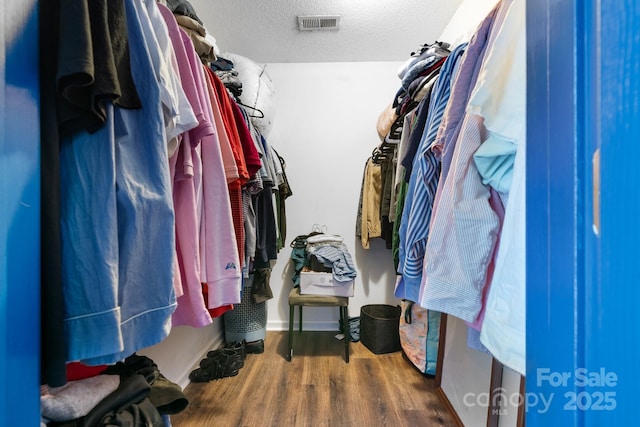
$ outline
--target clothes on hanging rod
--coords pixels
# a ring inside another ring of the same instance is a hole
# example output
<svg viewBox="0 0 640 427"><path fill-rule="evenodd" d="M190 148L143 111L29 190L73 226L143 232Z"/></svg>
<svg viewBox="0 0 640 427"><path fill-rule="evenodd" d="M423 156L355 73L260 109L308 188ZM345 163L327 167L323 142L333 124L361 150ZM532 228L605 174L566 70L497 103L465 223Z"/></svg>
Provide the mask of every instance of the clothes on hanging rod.
<svg viewBox="0 0 640 427"><path fill-rule="evenodd" d="M432 88L446 59L449 52L443 49L432 49L422 57L425 61L412 76L413 80L407 81L408 87L401 86L390 105L391 109L386 109L378 120L377 129L382 141L373 151L369 161L365 167L364 177L361 192L361 206L358 213L356 234L361 237L363 247L368 248L369 238L380 237L384 238L388 248L393 248L396 209L395 205L398 186L396 180L399 145L401 141L406 119L418 106L428 104ZM367 229L362 221L372 221L373 215L377 216L372 232ZM380 193L380 200L373 198L376 202L375 207L369 206L367 201L372 201L370 195ZM417 146L410 150L411 156L417 150ZM380 171L377 170L376 165L380 165ZM406 156L405 149L402 156ZM375 178L379 173L379 180ZM374 215L373 209L377 211Z"/></svg>
<svg viewBox="0 0 640 427"><path fill-rule="evenodd" d="M84 360L93 363L108 363L120 360L140 348L155 344L167 336L171 315L176 305L176 296L173 284L175 245L174 216L167 158L167 142L162 106L169 103L160 99L161 89L157 79L154 60L162 61L159 48L147 45L144 34L153 28L142 8L148 7L138 2L124 2L132 61L131 68L136 87L146 107L138 110L128 110L107 103L107 124L94 133L78 132L68 137L63 143L61 154L61 227L63 239L63 281L65 300L68 354L69 360ZM76 212L84 212L81 219Z"/></svg>
<svg viewBox="0 0 640 427"><path fill-rule="evenodd" d="M174 15L177 22L181 29L187 33L193 42L194 48L201 60L205 63L217 60L215 52L217 48L215 44L215 40L212 41L211 38L207 37L208 34L206 28L199 22L190 16L180 15Z"/></svg>
<svg viewBox="0 0 640 427"><path fill-rule="evenodd" d="M402 84L392 104L393 116L385 109L387 127L380 145L374 149L365 169L357 229L364 249L369 246L362 216L369 205L364 201L365 187L371 166L379 166L379 176L375 188L380 194L366 196L373 200L381 200L387 191L382 179L390 154L394 171L394 185L391 201L394 224L393 251L399 279L395 291L397 297L410 300L429 310L447 313L463 319L475 334L474 348L486 351L518 372L524 374L525 349L524 318L524 223L525 89L524 8L522 2L504 1L498 3L480 24L471 40L458 46L448 54L431 82L407 66L401 74ZM425 49L407 64L418 67L436 63L429 56L429 49ZM380 224L387 201L375 206L375 224ZM395 141L394 152L384 152L384 143ZM414 102L413 93L424 92L422 100Z"/></svg>
<svg viewBox="0 0 640 427"><path fill-rule="evenodd" d="M464 51L466 46L462 45L455 48L443 66L431 95L428 112L425 122L425 126L421 133L419 146L412 163L413 167L406 193L401 221L398 228L399 238L399 260L398 271L402 276L396 288L396 294L412 301L418 301L427 238L430 232L430 225L432 210L440 177L440 162L431 148L441 123L444 111L450 97L450 88L455 68Z"/></svg>
<svg viewBox="0 0 640 427"><path fill-rule="evenodd" d="M449 112L455 114L457 118L447 122L457 123L456 128L449 127L454 133L455 139L445 141L444 154L442 162L442 183L438 185L439 193L434 200L435 207L429 237L426 241L424 274L421 280L422 292L419 302L422 306L440 311L444 310L445 295L453 296L454 300L447 302L446 312L469 322L475 321L481 310L482 290L486 283L487 267L497 241L499 222L498 216L489 204L490 190L483 184L475 166L471 160L473 154L485 136L481 119L466 112L469 95L478 80L479 71L497 12L495 8L483 22L470 42L463 59L454 85ZM447 263L432 258L434 253L447 254ZM451 238L450 229L462 234L459 239ZM468 216L461 216L463 208ZM451 284L455 279L459 283ZM445 294L441 292L446 287Z"/></svg>
<svg viewBox="0 0 640 427"><path fill-rule="evenodd" d="M489 78L473 90L469 105L483 117L490 137L480 147L497 140L508 141L513 145L504 151L494 150L494 161L503 165L511 163L509 157L513 158L510 185L505 188L505 180L487 179L486 169L482 168L474 157L484 181L500 192L506 210L500 236L500 243L496 257L494 274L492 278L485 306L485 313L479 339L499 361L525 376L526 364L526 289L525 284L526 264L526 87L524 80L526 73L526 12L524 2L514 2L510 6L501 31L493 42L493 47L483 64L483 70ZM498 105L494 104L493 99L501 99ZM507 170L503 167L498 177ZM502 72L496 74L495 67ZM505 189L508 193L505 198Z"/></svg>
<svg viewBox="0 0 640 427"><path fill-rule="evenodd" d="M430 44L423 44L418 52L411 52L410 57L399 69L397 75L402 81L411 68L415 67L417 63L431 57L436 56L443 57L448 55L449 44L445 42L439 42L437 41ZM423 62L420 66L424 66Z"/></svg>
<svg viewBox="0 0 640 427"><path fill-rule="evenodd" d="M163 4L174 14L180 16L187 16L195 20L200 24L203 24L201 20L198 16L195 9L192 5L188 0L162 0L167 4Z"/></svg>
<svg viewBox="0 0 640 427"><path fill-rule="evenodd" d="M227 89L237 101L243 92L243 85L241 80L240 80L238 71L234 69L226 70L221 70L211 67L215 73L221 80Z"/></svg>
<svg viewBox="0 0 640 427"><path fill-rule="evenodd" d="M356 220L356 236L360 238L363 249L369 249L369 240L382 235L382 227L380 215L380 211L382 195L382 171L381 164L374 163L372 158L368 158L364 170L359 202L358 214Z"/></svg>
<svg viewBox="0 0 640 427"><path fill-rule="evenodd" d="M123 2L122 21L128 26L123 30L131 55L130 74L143 108L124 108L117 96L101 98L98 112L104 113L103 121L88 120L83 126L55 129L63 138L60 151L61 193L62 286L65 311L67 358L92 363L111 363L165 339L172 325L204 326L240 300L243 274L250 266L276 259L285 231L284 199L291 195L283 158L270 146L212 70L203 64L192 39L167 7L152 0ZM74 13L64 14L53 13L44 19L60 17L94 26L96 19L80 20ZM60 51L82 58L83 51L69 49L71 41L62 38ZM248 243L244 237L250 229L257 238ZM91 27L80 31L90 35L98 29ZM87 14L98 13L98 9L88 8ZM62 68L70 66L65 62L59 62ZM128 67L117 67L122 73Z"/></svg>

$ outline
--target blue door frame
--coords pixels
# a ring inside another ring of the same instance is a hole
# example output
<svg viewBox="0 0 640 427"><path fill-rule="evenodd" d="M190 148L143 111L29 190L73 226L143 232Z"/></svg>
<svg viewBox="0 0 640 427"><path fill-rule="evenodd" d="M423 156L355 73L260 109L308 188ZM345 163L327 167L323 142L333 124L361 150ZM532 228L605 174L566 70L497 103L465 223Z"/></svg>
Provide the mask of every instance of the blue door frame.
<svg viewBox="0 0 640 427"><path fill-rule="evenodd" d="M0 426L39 426L39 300L39 267L40 263L39 250L40 221L39 216L39 95L38 84L37 13L35 0L0 0L0 79L2 83L0 94L0 380Z"/></svg>
<svg viewBox="0 0 640 427"><path fill-rule="evenodd" d="M526 399L529 404L526 420L528 426L607 426L638 425L634 388L638 375L639 338L640 264L636 255L640 232L640 203L636 196L640 179L640 42L637 29L640 22L640 4L634 1L530 0L527 6L528 73L527 233L527 368ZM599 173L594 173L595 152L600 154Z"/></svg>

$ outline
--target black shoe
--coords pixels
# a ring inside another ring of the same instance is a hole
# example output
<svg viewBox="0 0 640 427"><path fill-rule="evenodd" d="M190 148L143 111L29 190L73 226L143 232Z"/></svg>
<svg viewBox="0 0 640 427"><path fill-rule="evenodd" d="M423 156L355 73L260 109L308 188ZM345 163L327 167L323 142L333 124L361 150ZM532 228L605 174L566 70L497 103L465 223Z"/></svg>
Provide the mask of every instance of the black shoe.
<svg viewBox="0 0 640 427"><path fill-rule="evenodd" d="M200 367L205 366L202 364L208 364L212 363L207 361L210 359L213 359L224 353L231 354L236 353L239 357L240 362L238 367L241 368L244 366L244 361L246 358L246 351L244 342L239 343L233 343L232 345L207 352L207 357L200 362Z"/></svg>
<svg viewBox="0 0 640 427"><path fill-rule="evenodd" d="M189 378L192 382L207 382L216 379L238 375L240 356L233 352L220 352L216 357L204 359L201 362L201 366L190 373ZM204 361L210 361L203 364L206 366L202 366Z"/></svg>
<svg viewBox="0 0 640 427"><path fill-rule="evenodd" d="M245 343L246 353L261 354L264 352L264 341L261 339L259 340Z"/></svg>
<svg viewBox="0 0 640 427"><path fill-rule="evenodd" d="M246 341L243 340L242 342L235 342L228 344L226 348L236 351L239 354L242 361L242 365L244 365L244 361L246 358L247 351L246 350Z"/></svg>
<svg viewBox="0 0 640 427"><path fill-rule="evenodd" d="M206 368L214 363L215 361L225 357L233 357L237 362L238 370L244 366L244 361L241 355L237 352L231 349L223 348L221 349L215 350L208 353L206 358L201 360L200 367Z"/></svg>

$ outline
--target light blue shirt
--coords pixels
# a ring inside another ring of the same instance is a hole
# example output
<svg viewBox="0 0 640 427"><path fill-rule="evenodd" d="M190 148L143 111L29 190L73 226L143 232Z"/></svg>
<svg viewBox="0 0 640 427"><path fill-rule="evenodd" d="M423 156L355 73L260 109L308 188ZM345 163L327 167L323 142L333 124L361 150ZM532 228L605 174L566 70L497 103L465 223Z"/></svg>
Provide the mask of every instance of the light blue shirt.
<svg viewBox="0 0 640 427"><path fill-rule="evenodd" d="M174 216L166 138L160 99L160 85L156 79L142 24L148 18L141 2L125 0L132 75L144 108L135 110L119 108L107 103L107 124L92 135L82 131L65 140L61 152L61 226L63 242L63 274L68 352L68 360L82 360L91 364L114 363L143 348L158 343L168 335L176 300L173 284L174 274L175 237Z"/></svg>

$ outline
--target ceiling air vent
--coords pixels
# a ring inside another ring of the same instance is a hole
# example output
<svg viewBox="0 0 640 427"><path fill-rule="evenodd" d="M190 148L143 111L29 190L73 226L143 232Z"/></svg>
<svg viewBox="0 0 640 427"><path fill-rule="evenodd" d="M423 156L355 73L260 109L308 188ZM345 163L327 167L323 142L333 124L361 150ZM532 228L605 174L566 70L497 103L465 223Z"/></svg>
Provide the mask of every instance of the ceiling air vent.
<svg viewBox="0 0 640 427"><path fill-rule="evenodd" d="M301 31L328 30L339 30L340 15L308 15L306 16L297 16L298 24L298 29Z"/></svg>

